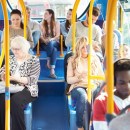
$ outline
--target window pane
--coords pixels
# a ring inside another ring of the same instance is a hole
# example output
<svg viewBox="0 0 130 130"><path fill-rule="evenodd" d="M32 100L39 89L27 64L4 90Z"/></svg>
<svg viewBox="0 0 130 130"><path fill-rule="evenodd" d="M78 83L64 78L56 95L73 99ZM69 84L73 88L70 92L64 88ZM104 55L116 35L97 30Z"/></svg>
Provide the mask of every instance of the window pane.
<svg viewBox="0 0 130 130"><path fill-rule="evenodd" d="M56 17L57 18L65 18L68 10L69 8L73 8L73 7L75 0L64 0L66 1L62 0L24 0L25 4L30 6L32 10L31 13L31 17L34 18L42 18L44 13L45 9L50 8L54 10ZM81 0L79 5L78 7L77 16L79 17L84 11L87 7L89 2L89 0L85 1L87 0ZM9 2L13 9L14 8L19 8L18 0L9 0Z"/></svg>

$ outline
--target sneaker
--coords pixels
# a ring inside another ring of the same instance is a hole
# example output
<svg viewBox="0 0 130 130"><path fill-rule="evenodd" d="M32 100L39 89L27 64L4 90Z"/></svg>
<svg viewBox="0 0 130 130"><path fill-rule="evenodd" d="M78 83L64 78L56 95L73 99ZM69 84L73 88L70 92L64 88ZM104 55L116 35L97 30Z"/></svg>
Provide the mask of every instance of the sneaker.
<svg viewBox="0 0 130 130"><path fill-rule="evenodd" d="M55 79L57 79L57 76L54 74L52 74L48 77Z"/></svg>

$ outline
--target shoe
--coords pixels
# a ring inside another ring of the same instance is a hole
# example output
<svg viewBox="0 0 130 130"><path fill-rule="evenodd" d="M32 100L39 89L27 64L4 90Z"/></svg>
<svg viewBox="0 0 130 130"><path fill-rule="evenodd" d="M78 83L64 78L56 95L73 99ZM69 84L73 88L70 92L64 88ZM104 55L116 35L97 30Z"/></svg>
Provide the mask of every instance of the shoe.
<svg viewBox="0 0 130 130"><path fill-rule="evenodd" d="M57 79L57 76L54 74L52 74L48 77L55 79Z"/></svg>

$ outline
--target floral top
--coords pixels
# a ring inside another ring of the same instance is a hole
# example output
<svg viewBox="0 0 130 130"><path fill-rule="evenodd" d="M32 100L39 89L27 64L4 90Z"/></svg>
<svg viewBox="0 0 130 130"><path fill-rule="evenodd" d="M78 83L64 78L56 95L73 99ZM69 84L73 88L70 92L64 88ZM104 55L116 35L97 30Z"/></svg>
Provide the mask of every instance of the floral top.
<svg viewBox="0 0 130 130"><path fill-rule="evenodd" d="M31 96L35 97L38 96L38 87L37 83L40 73L40 64L39 59L35 56L33 56L29 59L23 62L20 66L18 64L14 55L10 56L10 73L11 75L15 74L16 71L19 66L19 70L20 76L21 77L27 77L28 81L28 82L29 83L24 86L27 87L31 94ZM4 70L5 70L5 66L1 68L0 71L0 76L1 74Z"/></svg>

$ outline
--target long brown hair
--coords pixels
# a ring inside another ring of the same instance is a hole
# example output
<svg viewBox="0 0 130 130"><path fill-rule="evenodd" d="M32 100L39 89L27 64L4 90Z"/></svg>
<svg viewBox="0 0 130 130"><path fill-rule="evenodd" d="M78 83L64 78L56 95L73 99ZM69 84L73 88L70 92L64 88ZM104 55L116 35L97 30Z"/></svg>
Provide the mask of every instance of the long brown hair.
<svg viewBox="0 0 130 130"><path fill-rule="evenodd" d="M11 13L11 17L13 14L16 14L20 16L22 19L22 14L20 10L16 9L13 9ZM20 27L22 30L24 27L23 22L21 20Z"/></svg>
<svg viewBox="0 0 130 130"><path fill-rule="evenodd" d="M51 32L51 36L54 37L54 32L53 31L55 24L55 15L53 10L51 9L46 9L47 12L49 12L49 14L52 14L51 19L50 26ZM45 36L47 37L49 33L48 32L49 28L48 30L48 24L46 20L43 21L43 26L45 29Z"/></svg>
<svg viewBox="0 0 130 130"><path fill-rule="evenodd" d="M67 31L68 32L71 25L71 22L70 21L66 19L65 26L65 27ZM70 11L72 12L72 9L67 10Z"/></svg>

